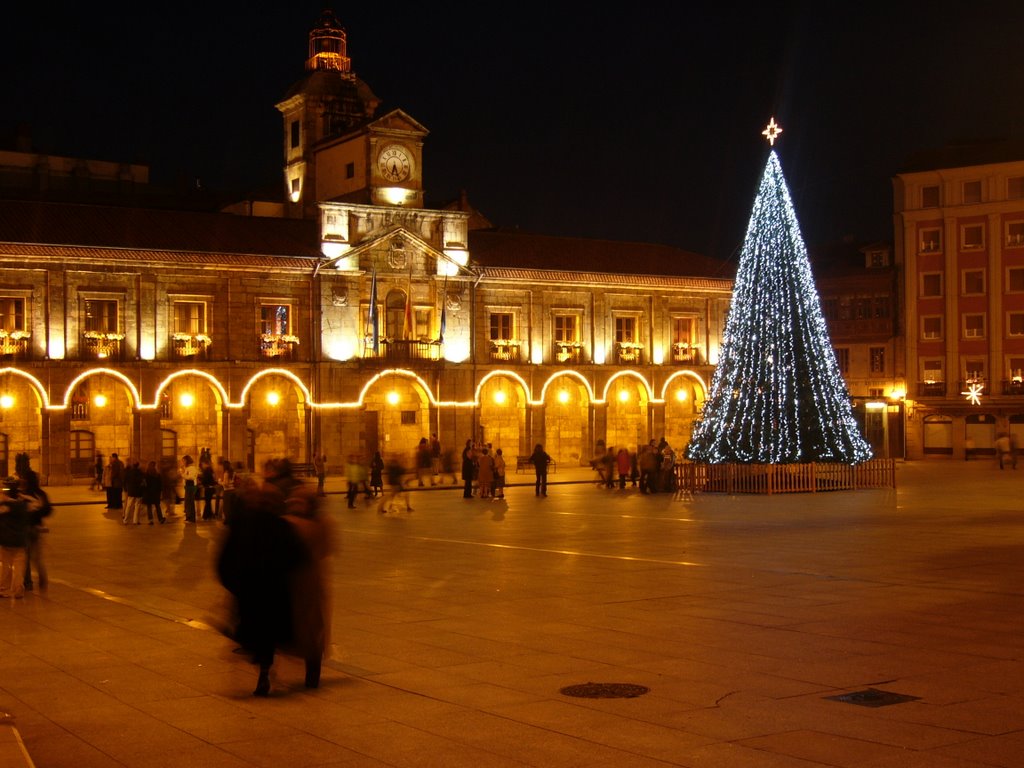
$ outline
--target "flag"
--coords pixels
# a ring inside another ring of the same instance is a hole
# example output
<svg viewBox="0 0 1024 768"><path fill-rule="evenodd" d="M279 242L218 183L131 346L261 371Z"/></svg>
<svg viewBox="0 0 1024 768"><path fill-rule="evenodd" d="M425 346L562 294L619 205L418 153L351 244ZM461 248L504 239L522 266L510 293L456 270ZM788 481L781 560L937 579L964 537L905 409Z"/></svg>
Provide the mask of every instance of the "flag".
<svg viewBox="0 0 1024 768"><path fill-rule="evenodd" d="M372 340L372 350L374 355L379 354L379 322L377 306L377 284L375 266L374 268L371 281L370 304L368 314L368 323L369 327L368 332Z"/></svg>
<svg viewBox="0 0 1024 768"><path fill-rule="evenodd" d="M446 306L447 300L446 296L447 292L447 277L444 284L443 298L442 296L439 330L438 343L443 343L446 327Z"/></svg>
<svg viewBox="0 0 1024 768"><path fill-rule="evenodd" d="M413 337L413 322L412 315L411 292L411 284L410 289L407 295L404 314L403 334L404 340L411 340Z"/></svg>

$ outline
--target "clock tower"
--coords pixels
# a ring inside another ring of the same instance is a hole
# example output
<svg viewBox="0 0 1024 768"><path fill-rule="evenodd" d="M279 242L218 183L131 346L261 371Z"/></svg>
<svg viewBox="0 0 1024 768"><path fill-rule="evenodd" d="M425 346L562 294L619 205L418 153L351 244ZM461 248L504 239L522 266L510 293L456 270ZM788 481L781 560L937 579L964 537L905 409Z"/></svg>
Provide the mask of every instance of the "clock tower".
<svg viewBox="0 0 1024 768"><path fill-rule="evenodd" d="M276 105L284 120L284 186L286 215L295 218L316 218L318 202L338 201L367 204L418 207L423 206L422 165L422 145L428 130L399 109L379 114L380 99L353 73L347 51L347 34L332 12L326 10L310 33L306 75L289 89L283 100Z"/></svg>

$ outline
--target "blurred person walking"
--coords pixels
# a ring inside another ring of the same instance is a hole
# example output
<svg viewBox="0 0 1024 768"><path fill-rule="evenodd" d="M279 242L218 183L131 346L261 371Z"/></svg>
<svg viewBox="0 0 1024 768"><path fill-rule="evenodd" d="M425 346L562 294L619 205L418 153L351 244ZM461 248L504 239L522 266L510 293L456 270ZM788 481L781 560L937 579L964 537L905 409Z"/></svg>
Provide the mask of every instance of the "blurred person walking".
<svg viewBox="0 0 1024 768"><path fill-rule="evenodd" d="M23 598L25 589L25 575L29 529L31 522L27 505L19 491L19 478L9 476L4 482L3 493L0 497L0 598Z"/></svg>
<svg viewBox="0 0 1024 768"><path fill-rule="evenodd" d="M42 592L48 588L48 581L44 548L45 539L43 535L49 531L45 520L52 514L52 506L46 492L41 488L38 473L30 469L20 477L19 488L19 498L25 502L29 517L29 524L26 541L26 561L23 581L25 590L32 590L34 586L32 574L34 568L36 576L36 583Z"/></svg>
<svg viewBox="0 0 1024 768"><path fill-rule="evenodd" d="M165 519L161 509L162 491L162 478L155 461L149 461L144 476L144 484L142 492L142 502L146 509L148 524L153 526L154 508L160 524L165 524Z"/></svg>
<svg viewBox="0 0 1024 768"><path fill-rule="evenodd" d="M390 457L385 467L389 491L388 497L382 496L378 508L378 514L385 514L386 512L397 511L397 501L404 501L407 513L413 511L409 501L409 496L404 486L403 480L406 470L397 455Z"/></svg>

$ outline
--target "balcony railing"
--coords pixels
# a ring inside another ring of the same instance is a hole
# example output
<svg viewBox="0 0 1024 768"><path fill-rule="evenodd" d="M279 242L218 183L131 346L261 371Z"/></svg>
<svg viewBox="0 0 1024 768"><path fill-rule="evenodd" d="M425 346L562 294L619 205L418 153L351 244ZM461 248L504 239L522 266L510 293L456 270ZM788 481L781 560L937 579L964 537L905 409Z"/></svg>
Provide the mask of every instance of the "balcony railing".
<svg viewBox="0 0 1024 768"><path fill-rule="evenodd" d="M1001 391L1003 395L1010 396L1024 396L1024 381L1017 379L1010 379L1001 381Z"/></svg>
<svg viewBox="0 0 1024 768"><path fill-rule="evenodd" d="M563 364L577 364L581 362L582 358L582 342L561 342L557 341L553 343L553 355L556 362Z"/></svg>
<svg viewBox="0 0 1024 768"><path fill-rule="evenodd" d="M174 357L178 359L206 359L209 348L212 342L209 336L202 334L196 334L174 333L171 342Z"/></svg>
<svg viewBox="0 0 1024 768"><path fill-rule="evenodd" d="M284 334L262 334L259 338L260 352L263 357L269 358L281 361L294 359L295 355L295 349L299 343L298 337Z"/></svg>
<svg viewBox="0 0 1024 768"><path fill-rule="evenodd" d="M515 364L520 363L522 358L522 351L521 342L517 340L491 340L489 347L489 357L492 362Z"/></svg>
<svg viewBox="0 0 1024 768"><path fill-rule="evenodd" d="M942 381L926 381L917 383L917 392L919 397L941 397L945 396L946 390L946 384Z"/></svg>
<svg viewBox="0 0 1024 768"><path fill-rule="evenodd" d="M697 346L685 343L675 343L672 347L672 361L675 363L692 364L696 364L700 363L700 351Z"/></svg>
<svg viewBox="0 0 1024 768"><path fill-rule="evenodd" d="M364 345L363 359L380 359L392 362L415 361L439 361L442 357L442 343L435 340L428 341L412 340L380 339L378 343L378 350L375 354L371 342L367 341Z"/></svg>
<svg viewBox="0 0 1024 768"><path fill-rule="evenodd" d="M31 334L26 331L0 331L0 356L8 360L15 359L21 359L23 360L28 358L30 349L29 342Z"/></svg>
<svg viewBox="0 0 1024 768"><path fill-rule="evenodd" d="M124 339L124 334L113 332L86 331L82 338L82 347L85 351L86 356L106 360L120 360L122 356L122 343Z"/></svg>
<svg viewBox="0 0 1024 768"><path fill-rule="evenodd" d="M635 343L616 342L615 347L615 354L617 363L624 365L639 365L643 363L644 355L644 351L642 345Z"/></svg>

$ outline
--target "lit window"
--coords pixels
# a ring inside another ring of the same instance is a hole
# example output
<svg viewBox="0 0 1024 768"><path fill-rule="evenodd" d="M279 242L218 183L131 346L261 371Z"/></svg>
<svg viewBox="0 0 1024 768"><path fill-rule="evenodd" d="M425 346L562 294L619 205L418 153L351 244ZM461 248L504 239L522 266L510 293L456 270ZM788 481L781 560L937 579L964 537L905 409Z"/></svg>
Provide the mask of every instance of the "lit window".
<svg viewBox="0 0 1024 768"><path fill-rule="evenodd" d="M927 360L922 363L923 382L928 383L940 382L944 381L944 372L942 361L938 360Z"/></svg>
<svg viewBox="0 0 1024 768"><path fill-rule="evenodd" d="M173 332L177 334L188 334L192 335L203 334L207 333L206 318L206 302L184 301L176 301L173 306Z"/></svg>
<svg viewBox="0 0 1024 768"><path fill-rule="evenodd" d="M869 351L870 361L870 372L878 374L885 373L885 347L871 347Z"/></svg>
<svg viewBox="0 0 1024 768"><path fill-rule="evenodd" d="M26 331L27 327L25 311L26 304L25 299L12 297L0 297L0 330L10 333L17 331Z"/></svg>
<svg viewBox="0 0 1024 768"><path fill-rule="evenodd" d="M1018 312L1011 312L1008 316L1007 326L1008 330L1008 335L1017 337L1024 336L1024 313Z"/></svg>
<svg viewBox="0 0 1024 768"><path fill-rule="evenodd" d="M922 317L922 337L927 340L934 340L942 338L942 318L937 316Z"/></svg>
<svg viewBox="0 0 1024 768"><path fill-rule="evenodd" d="M1006 235L1006 245L1009 247L1017 247L1024 246L1024 221L1007 222Z"/></svg>
<svg viewBox="0 0 1024 768"><path fill-rule="evenodd" d="M490 338L492 341L503 340L511 340L513 337L513 317L511 313L490 313Z"/></svg>
<svg viewBox="0 0 1024 768"><path fill-rule="evenodd" d="M578 330L577 317L574 315L556 315L554 318L554 338L555 342L570 343L578 341Z"/></svg>
<svg viewBox="0 0 1024 768"><path fill-rule="evenodd" d="M615 339L616 343L634 343L637 341L636 328L636 318L627 316L619 316L614 318L615 334Z"/></svg>
<svg viewBox="0 0 1024 768"><path fill-rule="evenodd" d="M261 334L285 336L291 334L290 314L291 316L290 306L282 304L261 304L260 309L260 330Z"/></svg>

